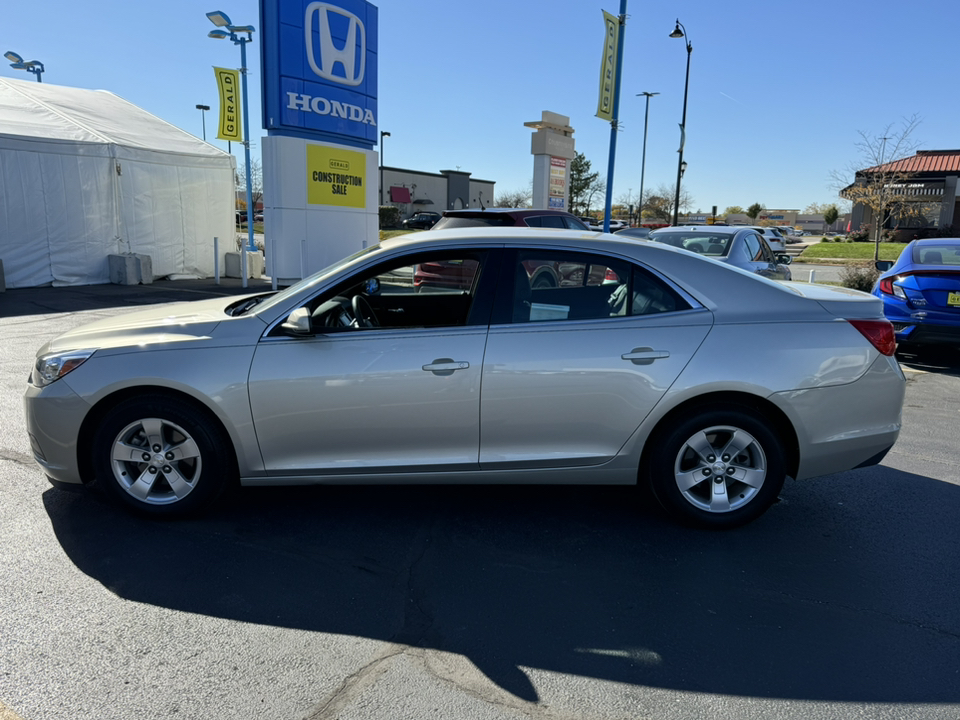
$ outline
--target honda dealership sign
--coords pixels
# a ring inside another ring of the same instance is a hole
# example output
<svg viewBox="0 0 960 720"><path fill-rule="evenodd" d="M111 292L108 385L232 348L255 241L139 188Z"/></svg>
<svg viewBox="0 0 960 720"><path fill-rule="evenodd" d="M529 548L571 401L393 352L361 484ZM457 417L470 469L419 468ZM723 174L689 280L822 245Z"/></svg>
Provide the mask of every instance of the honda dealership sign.
<svg viewBox="0 0 960 720"><path fill-rule="evenodd" d="M334 0L327 2L313 0L261 0L262 53L264 126L270 134L322 140L368 148L377 143L377 71L378 9L364 0Z"/></svg>

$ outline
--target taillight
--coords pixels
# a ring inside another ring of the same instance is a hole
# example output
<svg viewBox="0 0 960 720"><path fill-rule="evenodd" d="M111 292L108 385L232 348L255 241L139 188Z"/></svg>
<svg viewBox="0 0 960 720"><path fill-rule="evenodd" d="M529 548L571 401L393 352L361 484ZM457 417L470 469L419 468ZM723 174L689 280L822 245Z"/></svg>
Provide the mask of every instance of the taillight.
<svg viewBox="0 0 960 720"><path fill-rule="evenodd" d="M882 354L888 356L893 356L896 349L896 344L894 330L892 323L885 319L848 319L847 321L854 327Z"/></svg>
<svg viewBox="0 0 960 720"><path fill-rule="evenodd" d="M619 282L619 278L617 274L611 269L607 268L605 273L604 280L606 282L612 281L613 282Z"/></svg>
<svg viewBox="0 0 960 720"><path fill-rule="evenodd" d="M881 279L878 284L879 290L885 294L894 296L903 300L907 300L906 294L902 287L893 283L896 282L901 282L907 277L916 274L908 272L895 276L886 277Z"/></svg>
<svg viewBox="0 0 960 720"><path fill-rule="evenodd" d="M888 277L886 278L882 278L879 282L879 290L883 293L889 295L894 295L893 282L893 277Z"/></svg>

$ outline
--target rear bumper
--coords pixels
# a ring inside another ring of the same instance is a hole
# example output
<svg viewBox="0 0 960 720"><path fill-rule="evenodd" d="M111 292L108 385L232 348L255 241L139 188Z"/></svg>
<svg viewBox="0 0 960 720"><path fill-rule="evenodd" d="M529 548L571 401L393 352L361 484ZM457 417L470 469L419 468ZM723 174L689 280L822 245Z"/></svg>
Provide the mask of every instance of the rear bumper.
<svg viewBox="0 0 960 720"><path fill-rule="evenodd" d="M930 322L914 324L899 322L894 323L897 342L919 345L935 345L960 347L960 325L939 324Z"/></svg>
<svg viewBox="0 0 960 720"><path fill-rule="evenodd" d="M879 462L897 440L901 426L901 415L905 389L905 379L897 361L891 357L880 355L861 378L847 385L819 388L782 394L795 415L794 422L798 435L800 458L797 480L845 471Z"/></svg>

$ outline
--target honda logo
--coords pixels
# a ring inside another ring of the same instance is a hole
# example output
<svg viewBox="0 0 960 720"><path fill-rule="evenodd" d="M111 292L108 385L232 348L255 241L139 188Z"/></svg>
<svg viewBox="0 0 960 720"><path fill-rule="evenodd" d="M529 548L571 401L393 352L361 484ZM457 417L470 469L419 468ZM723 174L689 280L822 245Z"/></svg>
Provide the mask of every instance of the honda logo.
<svg viewBox="0 0 960 720"><path fill-rule="evenodd" d="M363 81L365 72L366 42L364 25L357 16L339 7L323 2L312 2L306 7L305 22L306 50L310 67L316 75L328 81L351 86L360 85ZM331 14L339 15L347 20L346 40L343 47L338 49L335 45L331 28ZM316 15L319 35L319 53L315 52L314 43L314 15ZM342 74L334 74L334 69L339 64L342 68ZM357 62L359 54L359 66Z"/></svg>

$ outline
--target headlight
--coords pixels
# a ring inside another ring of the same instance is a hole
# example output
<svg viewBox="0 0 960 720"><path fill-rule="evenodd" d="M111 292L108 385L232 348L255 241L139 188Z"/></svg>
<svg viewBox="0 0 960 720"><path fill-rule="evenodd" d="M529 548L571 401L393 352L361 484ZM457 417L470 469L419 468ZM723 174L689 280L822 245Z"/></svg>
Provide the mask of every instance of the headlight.
<svg viewBox="0 0 960 720"><path fill-rule="evenodd" d="M31 375L31 383L38 387L44 387L54 382L78 367L95 353L96 349L83 349L68 352L46 355L37 359Z"/></svg>

